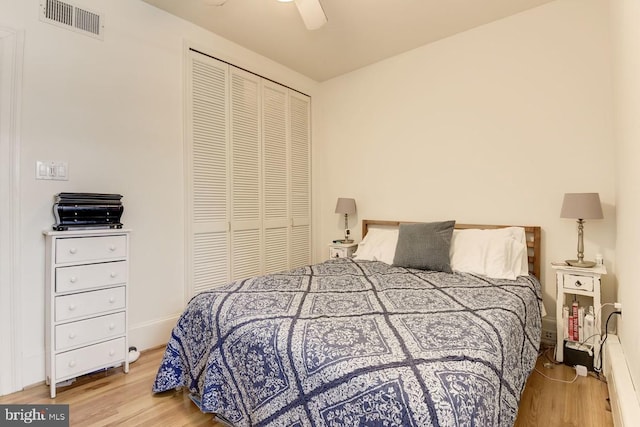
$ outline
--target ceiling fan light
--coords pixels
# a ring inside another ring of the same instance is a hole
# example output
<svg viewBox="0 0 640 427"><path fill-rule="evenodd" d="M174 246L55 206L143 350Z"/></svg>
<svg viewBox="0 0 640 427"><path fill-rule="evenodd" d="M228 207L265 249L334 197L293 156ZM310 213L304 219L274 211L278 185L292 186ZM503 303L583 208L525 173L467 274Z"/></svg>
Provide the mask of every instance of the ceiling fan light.
<svg viewBox="0 0 640 427"><path fill-rule="evenodd" d="M327 23L327 19L319 0L295 0L296 5L307 29L312 30L318 29Z"/></svg>
<svg viewBox="0 0 640 427"><path fill-rule="evenodd" d="M227 0L204 0L204 2L206 5L213 6L221 6L225 4Z"/></svg>

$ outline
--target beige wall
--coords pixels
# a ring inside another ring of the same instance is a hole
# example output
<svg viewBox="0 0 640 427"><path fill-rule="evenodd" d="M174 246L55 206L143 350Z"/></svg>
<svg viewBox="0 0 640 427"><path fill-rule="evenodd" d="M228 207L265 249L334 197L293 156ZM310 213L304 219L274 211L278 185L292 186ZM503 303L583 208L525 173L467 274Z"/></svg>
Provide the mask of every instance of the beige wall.
<svg viewBox="0 0 640 427"><path fill-rule="evenodd" d="M42 231L50 228L54 221L51 209L54 195L62 191L111 192L124 194L124 225L133 230L131 238L130 307L129 313L130 343L142 349L166 343L170 331L184 307L183 128L183 52L185 40L189 40L221 58L313 95L317 83L273 62L139 1L125 0L74 0L73 3L104 14L106 24L104 41L100 41L38 21L38 0L2 0L0 4L0 25L25 31L21 140L21 189L20 210L22 214L21 246L22 350L23 383L27 385L44 380L44 243ZM35 160L68 161L70 181L35 181Z"/></svg>
<svg viewBox="0 0 640 427"><path fill-rule="evenodd" d="M640 283L636 269L640 258L640 194L637 187L640 182L640 129L639 125L640 109L640 3L636 0L612 0L611 5L611 22L614 57L613 65L615 88L615 125L617 149L616 165L617 263L616 268L619 284L618 298L623 304L623 313L619 335L632 376L637 396L640 402L640 316Z"/></svg>
<svg viewBox="0 0 640 427"><path fill-rule="evenodd" d="M603 253L607 267L612 271L615 264L614 158L611 109L612 103L608 17L608 3L603 0L560 0L417 49L321 84L321 134L314 139L322 144L315 162L323 173L319 197L316 249L327 258L327 243L342 235L342 219L333 213L337 197L355 197L359 213L350 222L359 237L361 219L441 220L452 219L466 223L541 225L543 229L543 274L544 302L550 316L554 316L555 282L549 262L576 256L576 221L558 218L564 192L600 192L605 220L587 221L585 235L586 258L593 259L596 253ZM605 279L604 301L612 301L615 294L615 271Z"/></svg>

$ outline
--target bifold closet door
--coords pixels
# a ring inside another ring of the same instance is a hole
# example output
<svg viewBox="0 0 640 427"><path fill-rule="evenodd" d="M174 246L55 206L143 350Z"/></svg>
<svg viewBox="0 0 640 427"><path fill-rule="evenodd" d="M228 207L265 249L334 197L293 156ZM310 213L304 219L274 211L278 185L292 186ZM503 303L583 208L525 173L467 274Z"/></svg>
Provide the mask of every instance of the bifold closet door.
<svg viewBox="0 0 640 427"><path fill-rule="evenodd" d="M261 180L262 157L260 112L261 108L261 77L230 66L230 125L231 174L231 274L233 280L262 274L262 262L261 258L262 236L261 199L262 201Z"/></svg>
<svg viewBox="0 0 640 427"><path fill-rule="evenodd" d="M289 89L288 101L289 107L288 113L289 119L290 145L290 209L291 213L290 268L300 267L311 263L311 184L310 139L310 113L311 101L309 97Z"/></svg>
<svg viewBox="0 0 640 427"><path fill-rule="evenodd" d="M229 206L228 129L228 65L190 50L187 62L186 85L186 165L187 221L186 270L187 298L201 291L227 283L230 278Z"/></svg>
<svg viewBox="0 0 640 427"><path fill-rule="evenodd" d="M288 88L269 81L263 80L262 89L262 116L263 130L262 134L263 148L263 223L264 257L265 273L270 273L289 270L289 249L291 217L289 210L289 175L288 112Z"/></svg>
<svg viewBox="0 0 640 427"><path fill-rule="evenodd" d="M311 264L310 174L310 98L291 89L197 52L189 51L186 72L186 149L185 158L187 205L186 281L187 299L199 292L223 285L234 280Z"/></svg>

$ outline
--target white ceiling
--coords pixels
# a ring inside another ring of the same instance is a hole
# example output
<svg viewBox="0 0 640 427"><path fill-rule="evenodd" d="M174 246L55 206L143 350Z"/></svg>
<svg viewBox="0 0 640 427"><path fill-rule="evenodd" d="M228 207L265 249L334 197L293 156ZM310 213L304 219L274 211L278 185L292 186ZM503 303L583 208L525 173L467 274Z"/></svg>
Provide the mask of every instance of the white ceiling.
<svg viewBox="0 0 640 427"><path fill-rule="evenodd" d="M207 0L142 0L148 3L194 23L240 45L282 64L317 81L323 81L423 45L540 5L554 0L320 0L329 22L318 30L310 31L306 29L294 3L282 3L275 0L229 0L222 6L207 5Z"/></svg>

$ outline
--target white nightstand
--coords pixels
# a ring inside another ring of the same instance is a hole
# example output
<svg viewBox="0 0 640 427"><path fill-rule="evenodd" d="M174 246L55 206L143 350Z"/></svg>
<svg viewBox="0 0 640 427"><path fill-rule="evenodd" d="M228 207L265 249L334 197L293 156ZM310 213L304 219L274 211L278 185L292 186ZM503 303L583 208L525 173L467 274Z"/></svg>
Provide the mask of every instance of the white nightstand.
<svg viewBox="0 0 640 427"><path fill-rule="evenodd" d="M601 288L601 276L606 274L606 268L602 265L597 265L591 268L583 268L573 267L566 265L558 265L552 264L552 268L556 271L557 299L556 306L557 337L556 354L556 360L563 363L564 357L564 335L563 306L571 304L565 301L567 295L576 295L591 298L596 316L594 324L594 332L600 330ZM599 336L592 340L594 358L600 354L600 341Z"/></svg>
<svg viewBox="0 0 640 427"><path fill-rule="evenodd" d="M356 250L358 245L357 243L334 243L329 245L330 251L329 249L330 258L339 258L352 257Z"/></svg>

